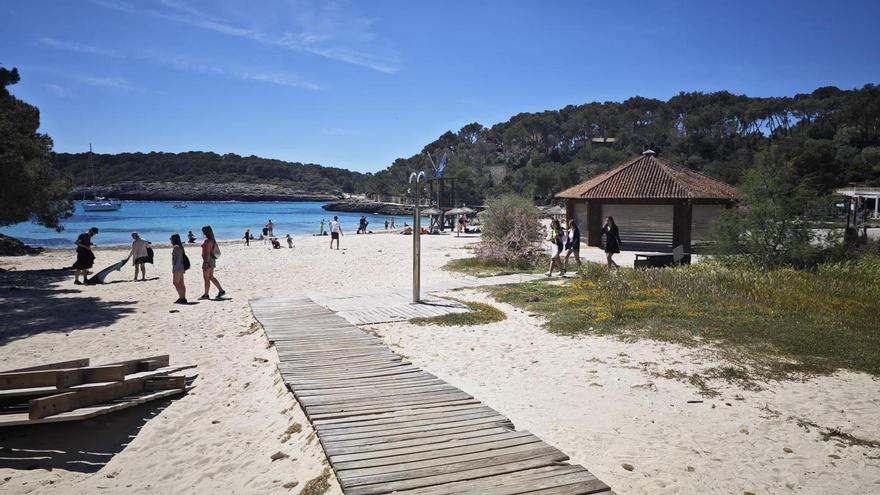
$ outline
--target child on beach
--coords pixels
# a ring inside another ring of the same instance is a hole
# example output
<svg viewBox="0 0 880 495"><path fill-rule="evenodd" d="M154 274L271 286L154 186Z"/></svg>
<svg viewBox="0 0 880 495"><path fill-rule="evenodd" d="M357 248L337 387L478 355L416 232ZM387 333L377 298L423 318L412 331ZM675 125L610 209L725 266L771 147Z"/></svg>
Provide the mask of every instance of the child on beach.
<svg viewBox="0 0 880 495"><path fill-rule="evenodd" d="M211 282L218 288L217 300L223 297L226 293L214 275L214 271L216 267L216 260L220 255L220 249L215 239L213 231L211 227L206 225L202 229L205 239L201 247L201 251L203 262L202 266L204 282L204 294L198 298L204 300L210 299L209 292Z"/></svg>
<svg viewBox="0 0 880 495"><path fill-rule="evenodd" d="M193 244L196 242L196 238L192 231L190 230L188 233L188 243Z"/></svg>

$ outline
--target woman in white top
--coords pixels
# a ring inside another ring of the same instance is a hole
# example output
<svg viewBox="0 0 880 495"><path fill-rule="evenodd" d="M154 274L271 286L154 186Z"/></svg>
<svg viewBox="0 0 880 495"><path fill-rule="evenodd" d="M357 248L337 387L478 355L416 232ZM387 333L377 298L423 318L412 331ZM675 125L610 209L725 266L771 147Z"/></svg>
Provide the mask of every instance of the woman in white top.
<svg viewBox="0 0 880 495"><path fill-rule="evenodd" d="M127 259L133 258L134 272L134 281L138 281L138 273L140 270L142 282L146 280L145 275L145 264L152 261L150 258L148 248L151 243L147 240L141 239L137 232L133 232L131 236L133 240L132 247Z"/></svg>

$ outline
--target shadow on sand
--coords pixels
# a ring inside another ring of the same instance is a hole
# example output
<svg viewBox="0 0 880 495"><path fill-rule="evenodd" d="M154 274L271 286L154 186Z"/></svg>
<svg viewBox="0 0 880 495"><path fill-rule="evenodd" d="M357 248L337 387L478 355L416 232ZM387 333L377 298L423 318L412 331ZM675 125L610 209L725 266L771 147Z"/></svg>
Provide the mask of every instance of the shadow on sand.
<svg viewBox="0 0 880 495"><path fill-rule="evenodd" d="M110 325L121 318L134 312L132 301L101 301L98 297L86 296L75 296L83 293L79 286L72 285L68 288L60 288L52 286L63 281L71 283L72 272L68 270L24 270L0 272L0 346L15 340L39 333L52 332L66 332Z"/></svg>
<svg viewBox="0 0 880 495"><path fill-rule="evenodd" d="M86 420L12 427L0 429L0 468L23 470L32 469L61 469L74 472L93 473L98 471L129 444L148 421L174 402L171 398L148 403Z"/></svg>

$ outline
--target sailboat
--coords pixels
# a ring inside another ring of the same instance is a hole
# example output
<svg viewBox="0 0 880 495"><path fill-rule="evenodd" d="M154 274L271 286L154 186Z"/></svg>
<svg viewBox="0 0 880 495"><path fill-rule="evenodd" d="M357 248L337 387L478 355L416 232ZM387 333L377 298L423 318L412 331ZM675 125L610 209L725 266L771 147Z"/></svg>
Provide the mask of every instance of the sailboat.
<svg viewBox="0 0 880 495"><path fill-rule="evenodd" d="M82 204L84 211L88 212L109 211L118 211L123 206L120 200L95 196L95 176L94 172L92 147L90 142L88 165L86 183ZM86 199L89 191L91 192L91 199Z"/></svg>

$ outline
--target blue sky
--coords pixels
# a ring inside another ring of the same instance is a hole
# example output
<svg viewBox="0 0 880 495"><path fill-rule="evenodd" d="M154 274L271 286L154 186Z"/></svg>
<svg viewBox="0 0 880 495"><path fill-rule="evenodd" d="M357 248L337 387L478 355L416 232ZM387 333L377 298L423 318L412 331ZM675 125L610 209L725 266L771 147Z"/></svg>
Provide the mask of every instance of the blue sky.
<svg viewBox="0 0 880 495"><path fill-rule="evenodd" d="M880 82L880 2L749 1L729 2L691 1L596 2L512 1L449 1L161 0L7 0L0 3L0 65L19 68L23 79L12 92L41 109L42 130L53 137L56 151L81 152L92 142L97 152L201 150L261 156L369 171L381 170L396 158L413 155L443 132L476 121L488 126L521 112L551 109L592 101L622 100L634 95L666 99L680 91L726 90L757 96L790 95L828 85L850 88Z"/></svg>

